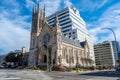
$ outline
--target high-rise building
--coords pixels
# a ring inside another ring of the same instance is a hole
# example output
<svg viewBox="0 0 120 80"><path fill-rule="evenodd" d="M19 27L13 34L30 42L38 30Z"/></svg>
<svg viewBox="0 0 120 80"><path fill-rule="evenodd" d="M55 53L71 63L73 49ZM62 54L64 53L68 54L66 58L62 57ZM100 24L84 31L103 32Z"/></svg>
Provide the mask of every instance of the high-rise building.
<svg viewBox="0 0 120 80"><path fill-rule="evenodd" d="M118 42L114 41L103 41L105 42L94 45L95 59L96 66L100 66L111 67L115 67L117 64L118 55L116 54L118 54L116 50L116 46L118 49L119 45L118 47Z"/></svg>
<svg viewBox="0 0 120 80"><path fill-rule="evenodd" d="M88 43L90 50L90 55L93 56L94 56L93 44L92 39L88 33L88 29L87 31L85 22L81 17L78 10L72 7L68 7L64 9L56 12L53 14L47 17L48 24L52 27L54 24L55 14L57 15L60 27L61 27L61 30L63 34L73 38L74 39L79 40L81 42L87 40L88 42Z"/></svg>

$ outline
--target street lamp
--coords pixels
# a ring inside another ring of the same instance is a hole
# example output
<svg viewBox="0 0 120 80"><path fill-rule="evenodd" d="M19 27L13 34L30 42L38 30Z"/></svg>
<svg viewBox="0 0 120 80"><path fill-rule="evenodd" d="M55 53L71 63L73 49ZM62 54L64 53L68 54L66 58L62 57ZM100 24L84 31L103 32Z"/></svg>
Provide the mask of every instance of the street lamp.
<svg viewBox="0 0 120 80"><path fill-rule="evenodd" d="M114 31L110 28L101 28L101 30L106 29L112 31L112 32L114 36L115 42L116 54L116 59L118 55L118 49L116 36Z"/></svg>

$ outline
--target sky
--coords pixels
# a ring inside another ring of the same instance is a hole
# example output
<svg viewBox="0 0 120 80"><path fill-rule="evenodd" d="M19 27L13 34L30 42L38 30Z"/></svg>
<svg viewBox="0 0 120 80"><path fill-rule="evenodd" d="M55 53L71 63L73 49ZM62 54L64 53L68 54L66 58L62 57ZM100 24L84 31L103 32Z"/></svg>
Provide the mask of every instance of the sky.
<svg viewBox="0 0 120 80"><path fill-rule="evenodd" d="M115 32L117 40L118 41L120 42L120 0L40 0L40 4L42 9L45 3L46 5L46 12L47 16L55 12L56 11L61 10L66 7L70 7L72 6L78 9L81 17L85 20L86 24L86 28L87 28L90 35L92 36L94 45L95 44L100 43L106 40L110 40L110 41L114 40L114 37L112 31L106 29L102 30L100 29L103 28L110 28ZM33 5L36 5L38 1L36 0L0 0L0 55L6 54L11 51L17 50L21 50L22 45L27 47L27 51L29 51L30 40L31 22L31 17L32 9Z"/></svg>

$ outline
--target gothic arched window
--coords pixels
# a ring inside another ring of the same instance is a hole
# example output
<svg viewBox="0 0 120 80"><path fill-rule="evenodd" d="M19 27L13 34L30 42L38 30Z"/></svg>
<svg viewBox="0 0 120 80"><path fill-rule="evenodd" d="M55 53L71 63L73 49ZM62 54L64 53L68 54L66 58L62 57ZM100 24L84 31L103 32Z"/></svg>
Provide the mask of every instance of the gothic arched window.
<svg viewBox="0 0 120 80"><path fill-rule="evenodd" d="M33 43L33 47L35 47L35 38L33 38L32 45Z"/></svg>
<svg viewBox="0 0 120 80"><path fill-rule="evenodd" d="M78 60L79 56L77 52L79 51L75 50L74 52L76 61L78 64Z"/></svg>
<svg viewBox="0 0 120 80"><path fill-rule="evenodd" d="M62 58L65 59L66 55L66 49L67 48L63 47L62 52Z"/></svg>
<svg viewBox="0 0 120 80"><path fill-rule="evenodd" d="M74 63L73 51L72 49L69 49L69 63Z"/></svg>

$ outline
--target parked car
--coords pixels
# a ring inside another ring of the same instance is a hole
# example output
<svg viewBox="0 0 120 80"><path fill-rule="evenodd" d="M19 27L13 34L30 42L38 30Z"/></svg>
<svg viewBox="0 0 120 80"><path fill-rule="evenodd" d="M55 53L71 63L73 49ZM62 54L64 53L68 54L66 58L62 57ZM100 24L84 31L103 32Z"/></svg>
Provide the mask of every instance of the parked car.
<svg viewBox="0 0 120 80"><path fill-rule="evenodd" d="M120 73L120 66L118 66L117 68L116 66L116 71L119 71Z"/></svg>
<svg viewBox="0 0 120 80"><path fill-rule="evenodd" d="M3 67L3 65L0 65L0 69L4 68Z"/></svg>

